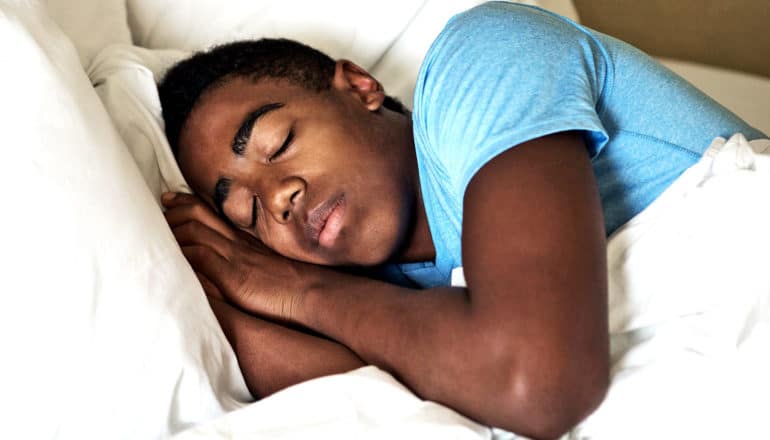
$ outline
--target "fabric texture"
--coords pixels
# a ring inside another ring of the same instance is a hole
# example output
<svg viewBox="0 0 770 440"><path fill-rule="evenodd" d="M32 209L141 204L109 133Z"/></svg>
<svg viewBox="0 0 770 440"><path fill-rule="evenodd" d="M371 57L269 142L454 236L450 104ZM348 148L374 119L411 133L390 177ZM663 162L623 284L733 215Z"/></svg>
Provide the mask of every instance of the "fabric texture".
<svg viewBox="0 0 770 440"><path fill-rule="evenodd" d="M684 78L705 93L738 115L745 121L765 134L770 134L770 82L770 77L764 77L734 70L679 60L657 58L662 64ZM761 38L760 34L754 37Z"/></svg>
<svg viewBox="0 0 770 440"><path fill-rule="evenodd" d="M770 139L749 141L737 134L727 141L717 137L699 162L684 173L655 202L617 231L608 244L609 300L612 371L612 385L602 406L574 432L575 437L597 439L603 438L646 439L660 437L663 431L666 438L770 438L770 428L762 410L770 388L770 281L767 275L767 263L770 259L770 206L767 202L770 185Z"/></svg>
<svg viewBox="0 0 770 440"><path fill-rule="evenodd" d="M83 68L87 68L98 52L104 47L111 44L131 44L131 32L127 23L126 0L65 0L42 0L47 7L49 15L69 38L74 45L80 58Z"/></svg>
<svg viewBox="0 0 770 440"><path fill-rule="evenodd" d="M527 141L553 133L571 130L583 131L598 184L608 235L650 204L664 190L687 168L696 163L713 138L742 132L751 140L764 136L698 90L638 50L614 38L591 31L567 19L536 7L496 1L474 8L453 18L431 47L420 70L415 91L413 122L422 193L436 251L436 262L401 265L406 276L424 287L449 284L451 269L462 265L461 244L464 193L470 180L482 166L501 152Z"/></svg>
<svg viewBox="0 0 770 440"><path fill-rule="evenodd" d="M432 439L489 440L493 439L491 430L440 404L420 399L388 373L373 366L366 366L350 372L314 379L281 391L267 398L213 421L177 434L172 440L237 439L337 439L344 440L375 439L380 440L403 439Z"/></svg>
<svg viewBox="0 0 770 440"><path fill-rule="evenodd" d="M202 288L180 250L160 210L82 68L76 49L37 1L0 1L0 37L12 60L0 70L0 118L5 121L1 135L0 188L4 208L0 221L0 280L0 345L3 349L0 409L6 416L0 426L0 438L145 439L164 438L183 429L208 421L251 401L234 354L206 300Z"/></svg>
<svg viewBox="0 0 770 440"><path fill-rule="evenodd" d="M169 191L191 193L175 159L165 134L161 106L156 83L170 66L189 55L189 52L169 49L160 49L154 50L123 44L115 44L104 48L94 59L87 72L108 113L131 154L155 200L160 204L160 197L163 192Z"/></svg>
<svg viewBox="0 0 770 440"><path fill-rule="evenodd" d="M367 69L372 67L399 35L422 6L425 1L397 0L383 3L377 0L359 0L353 8L348 0L330 0L321 2L314 0L231 0L224 6L221 0L190 0L182 2L174 0L126 0L130 28L136 45L154 49L180 49L189 51L205 49L213 45L241 39L269 37L290 38L310 44L336 58L351 58ZM463 10L455 6L454 11ZM376 10L376 18L371 14Z"/></svg>

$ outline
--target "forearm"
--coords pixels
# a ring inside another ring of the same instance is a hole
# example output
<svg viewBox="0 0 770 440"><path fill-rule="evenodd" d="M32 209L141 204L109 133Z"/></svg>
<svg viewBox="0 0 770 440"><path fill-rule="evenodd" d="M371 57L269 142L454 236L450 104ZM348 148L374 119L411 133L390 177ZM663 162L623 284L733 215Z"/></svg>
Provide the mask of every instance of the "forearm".
<svg viewBox="0 0 770 440"><path fill-rule="evenodd" d="M376 282L335 275L323 276L307 295L295 300L301 321L354 349L366 361L390 368L422 396L439 401L481 421L534 437L557 437L588 415L602 401L609 381L609 349L607 311L606 246L601 203L585 142L579 133L558 133L529 141L499 155L481 168L468 185L463 201L462 256L468 289L438 288L417 293Z"/></svg>
<svg viewBox="0 0 770 440"><path fill-rule="evenodd" d="M498 398L508 385L511 369L515 364L501 358L510 353L495 345L500 342L484 327L487 323L476 315L465 289L446 287L424 290L407 289L373 280L344 275L328 277L306 295L299 308L298 321L349 346L364 360L390 371L423 398L443 403L483 422L501 424L494 414L505 411ZM491 335L489 340L479 343L483 335ZM510 418L511 414L506 411L504 417Z"/></svg>
<svg viewBox="0 0 770 440"><path fill-rule="evenodd" d="M350 371L364 365L361 359L345 346L330 340L300 332L247 314L220 300L210 299L211 306L228 340L236 353L242 373L250 391L256 397L263 397L295 384L318 377Z"/></svg>
<svg viewBox="0 0 770 440"><path fill-rule="evenodd" d="M390 371L423 398L443 403L483 423L535 437L548 437L552 425L557 431L573 425L587 415L586 408L593 408L593 386L601 388L602 371L595 371L579 332L565 319L562 326L560 316L539 316L539 320L556 322L556 338L575 341L567 351L543 335L540 327L529 325L512 309L503 309L477 298L464 288L443 287L424 290L407 289L381 282L342 274L327 277L307 294L298 307L298 321L349 346L364 360ZM548 294L542 293L526 300L548 301ZM518 308L526 312L531 305L521 302ZM553 368L565 364L571 365L569 369Z"/></svg>

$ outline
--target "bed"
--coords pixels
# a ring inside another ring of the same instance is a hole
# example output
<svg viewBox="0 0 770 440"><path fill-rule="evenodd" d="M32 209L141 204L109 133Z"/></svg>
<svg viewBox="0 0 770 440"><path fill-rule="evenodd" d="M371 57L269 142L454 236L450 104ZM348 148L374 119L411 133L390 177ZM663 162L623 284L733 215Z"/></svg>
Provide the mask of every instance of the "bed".
<svg viewBox="0 0 770 440"><path fill-rule="evenodd" d="M165 223L158 200L162 191L187 189L164 139L155 83L170 64L196 49L238 38L282 35L310 43L334 56L354 59L381 80L388 91L408 104L422 54L449 17L480 0L367 1L326 1L230 0L225 8L219 0L0 0L0 40L6 54L0 77L0 118L3 122L0 179L4 212L0 220L0 264L3 305L0 312L4 358L0 378L1 438L415 438L504 439L521 437L479 424L444 406L418 398L386 372L373 366L297 385L253 403L232 351L209 308L201 288ZM611 238L608 247L612 341L612 387L602 407L564 438L577 439L658 438L770 438L770 424L763 422L763 407L770 390L770 282L766 274L770 253L770 203L770 141L747 142L739 138L714 141L719 152L708 165L697 169ZM765 133L770 133L770 59L754 56L765 47L770 10L764 0L731 2L732 8L705 7L698 1L679 2L673 13L661 2L528 1L636 43ZM660 37L676 14L682 23L699 23L684 41ZM719 29L719 51L708 39L709 29ZM651 17L666 17L657 27L649 25ZM644 28L658 38L646 42ZM721 20L702 21L699 14ZM376 9L377 20L366 19Z"/></svg>

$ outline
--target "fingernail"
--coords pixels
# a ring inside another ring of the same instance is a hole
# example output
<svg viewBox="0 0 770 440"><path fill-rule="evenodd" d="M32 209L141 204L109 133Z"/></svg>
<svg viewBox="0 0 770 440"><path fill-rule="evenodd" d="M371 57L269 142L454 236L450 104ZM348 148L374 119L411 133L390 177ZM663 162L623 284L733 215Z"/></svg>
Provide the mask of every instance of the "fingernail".
<svg viewBox="0 0 770 440"><path fill-rule="evenodd" d="M174 192L164 192L161 197L162 201L168 201L172 200L176 197L176 193Z"/></svg>

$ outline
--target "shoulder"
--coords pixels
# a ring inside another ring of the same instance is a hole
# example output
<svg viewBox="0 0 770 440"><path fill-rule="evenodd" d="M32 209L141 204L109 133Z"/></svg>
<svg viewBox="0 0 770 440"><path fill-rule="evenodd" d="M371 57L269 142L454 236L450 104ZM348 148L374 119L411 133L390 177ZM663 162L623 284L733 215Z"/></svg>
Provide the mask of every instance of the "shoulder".
<svg viewBox="0 0 770 440"><path fill-rule="evenodd" d="M440 166L461 195L470 175L482 164L502 150L550 132L585 129L597 130L594 104L598 98L605 69L602 55L590 31L565 18L535 7L505 2L490 2L469 10L452 18L426 55L417 80L413 105L413 117L416 146L425 149L425 156ZM565 103L564 96L574 97Z"/></svg>
<svg viewBox="0 0 770 440"><path fill-rule="evenodd" d="M439 37L450 40L457 35L462 36L464 41L468 39L487 38L494 35L507 40L519 40L524 39L533 34L541 37L544 32L553 35L565 33L583 32L584 28L576 23L559 15L535 6L501 1L484 3L459 14L450 19Z"/></svg>
<svg viewBox="0 0 770 440"><path fill-rule="evenodd" d="M525 80L528 86L552 75L554 69L560 71L577 70L577 75L588 64L591 69L601 57L595 37L589 30L568 19L536 7L506 2L489 2L454 16L435 40L424 58L417 78L413 107L416 113L439 104L450 104L456 107L465 103L450 99L460 97L455 92L492 90L491 85L505 83L507 87L513 85L510 79ZM470 94L472 98L486 98Z"/></svg>

